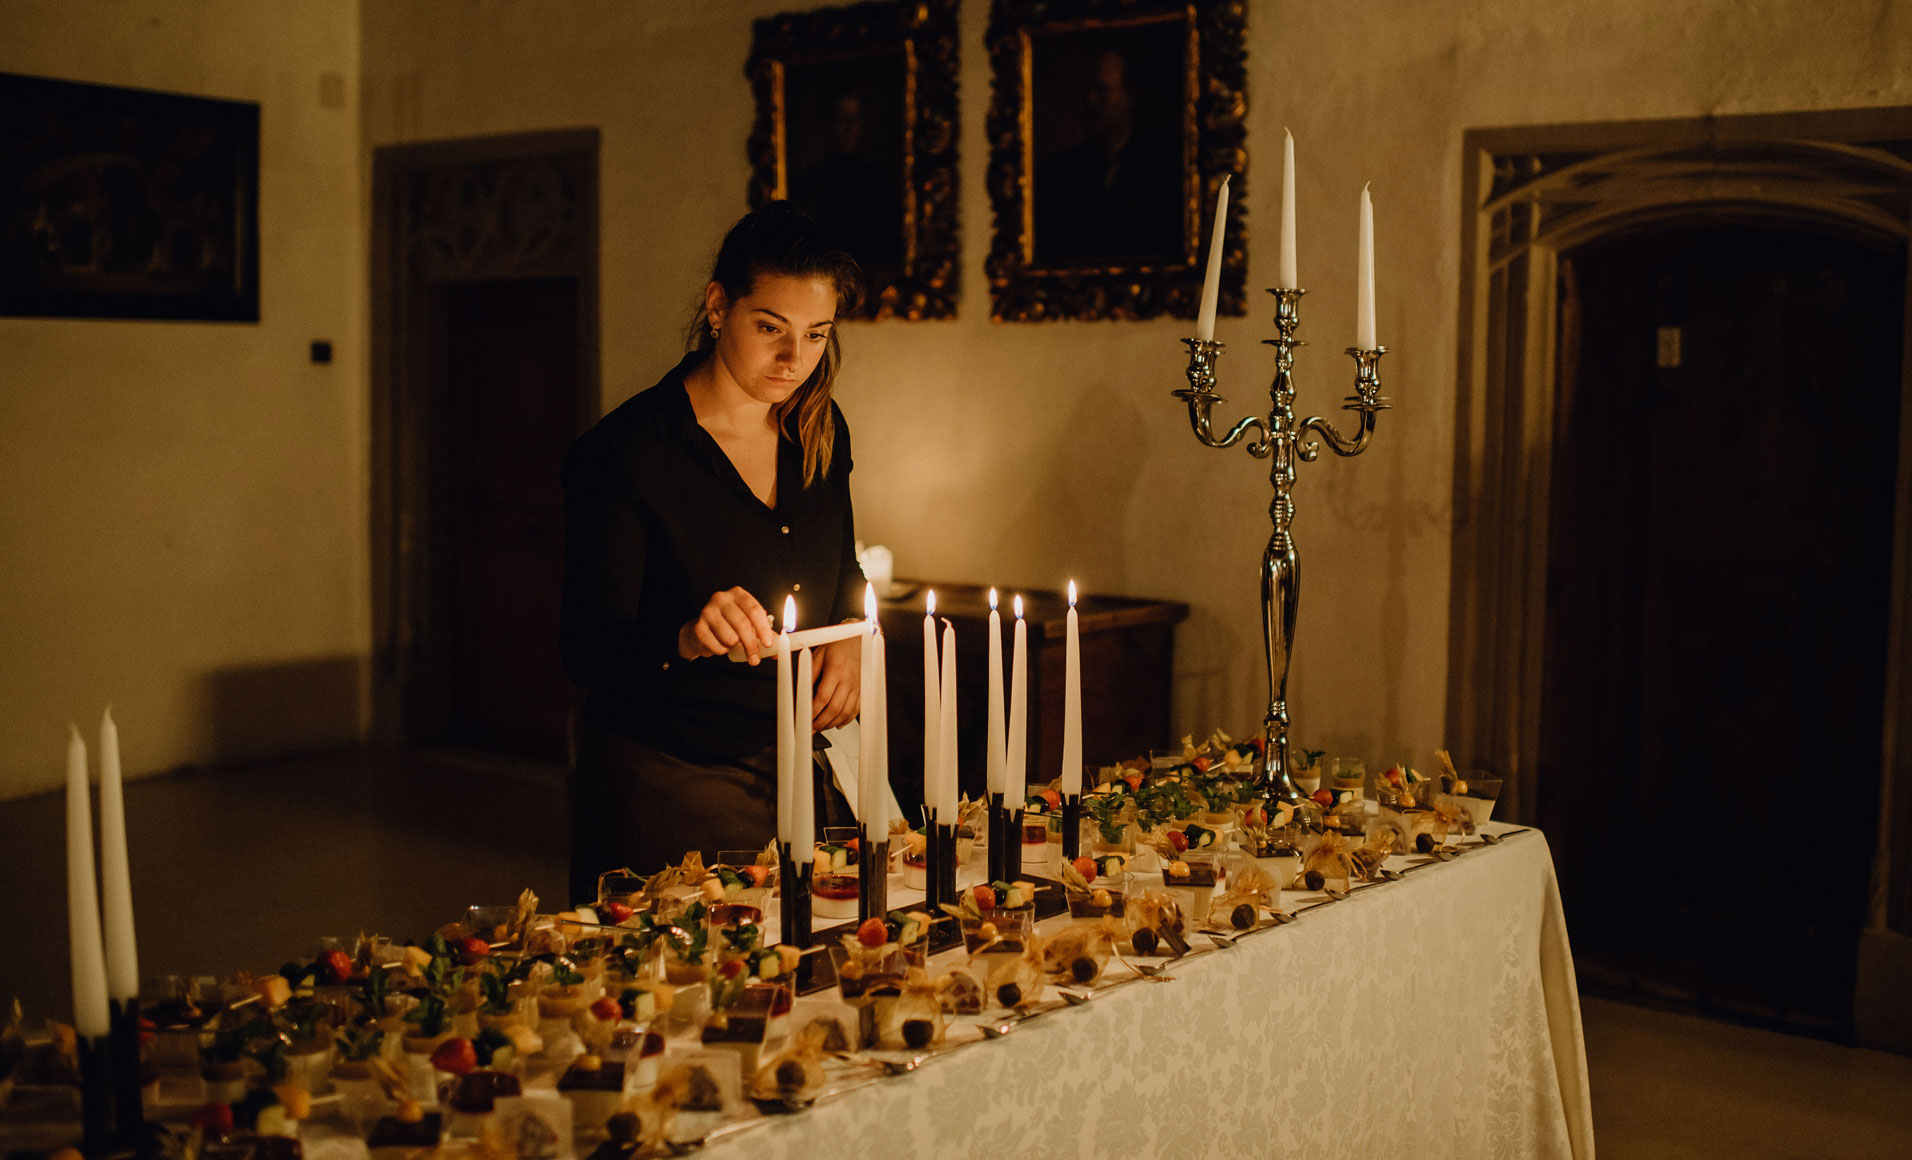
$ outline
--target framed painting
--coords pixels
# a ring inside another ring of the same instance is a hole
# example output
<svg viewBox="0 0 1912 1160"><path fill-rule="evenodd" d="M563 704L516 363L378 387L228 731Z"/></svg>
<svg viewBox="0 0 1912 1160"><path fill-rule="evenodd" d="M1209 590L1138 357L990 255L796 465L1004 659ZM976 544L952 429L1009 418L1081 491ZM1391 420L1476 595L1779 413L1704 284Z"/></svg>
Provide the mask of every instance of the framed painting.
<svg viewBox="0 0 1912 1160"><path fill-rule="evenodd" d="M988 263L993 317L1006 320L1196 317L1215 194L1224 178L1232 178L1219 311L1237 316L1245 310L1245 0L993 0L987 38L992 74L988 179L994 226Z"/></svg>
<svg viewBox="0 0 1912 1160"><path fill-rule="evenodd" d="M928 319L954 317L959 266L957 215L957 0L926 0L907 4L881 2L782 14L756 20L747 71L755 95L756 119L749 142L751 207L785 197L814 216L837 246L856 258L864 273L859 317Z"/></svg>
<svg viewBox="0 0 1912 1160"><path fill-rule="evenodd" d="M0 72L0 316L259 321L258 201L259 105Z"/></svg>

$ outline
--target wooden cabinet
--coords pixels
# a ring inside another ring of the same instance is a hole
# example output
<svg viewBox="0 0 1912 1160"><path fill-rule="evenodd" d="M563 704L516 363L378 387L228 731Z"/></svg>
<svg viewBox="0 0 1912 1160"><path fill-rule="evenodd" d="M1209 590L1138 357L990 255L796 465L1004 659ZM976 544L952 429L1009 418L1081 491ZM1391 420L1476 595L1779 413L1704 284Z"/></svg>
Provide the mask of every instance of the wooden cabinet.
<svg viewBox="0 0 1912 1160"><path fill-rule="evenodd" d="M946 618L955 626L957 645L960 788L966 794L978 796L984 788L987 729L987 589L979 586L902 580L896 583L897 597L881 601L879 616L886 636L892 784L907 817L918 821L922 790L924 695L923 622L927 590L936 591L938 620ZM1083 756L1089 766L1107 764L1166 746L1171 740L1170 704L1175 626L1189 614L1184 603L1118 596L1085 596L1077 605L1083 676ZM1023 591L1029 655L1029 781L1047 782L1060 773L1067 599L1057 592ZM1004 694L1013 644L1012 592L1002 592Z"/></svg>

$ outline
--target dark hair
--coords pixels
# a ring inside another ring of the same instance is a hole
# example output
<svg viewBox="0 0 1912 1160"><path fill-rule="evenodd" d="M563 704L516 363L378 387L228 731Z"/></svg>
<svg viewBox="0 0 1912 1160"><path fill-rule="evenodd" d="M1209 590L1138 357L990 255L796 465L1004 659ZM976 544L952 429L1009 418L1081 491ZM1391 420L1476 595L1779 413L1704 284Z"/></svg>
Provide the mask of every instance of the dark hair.
<svg viewBox="0 0 1912 1160"><path fill-rule="evenodd" d="M726 234L716 258L710 280L718 284L731 302L750 295L757 277L765 274L817 279L831 284L837 293L836 317L841 318L857 306L859 270L854 258L827 245L819 225L787 200L773 200L740 219ZM841 358L837 327L831 326L822 358L809 378L772 412L773 421L799 443L803 455L805 487L827 473L832 459L835 427L831 417L830 396ZM703 295L687 333L687 348L710 355L717 341L709 325Z"/></svg>

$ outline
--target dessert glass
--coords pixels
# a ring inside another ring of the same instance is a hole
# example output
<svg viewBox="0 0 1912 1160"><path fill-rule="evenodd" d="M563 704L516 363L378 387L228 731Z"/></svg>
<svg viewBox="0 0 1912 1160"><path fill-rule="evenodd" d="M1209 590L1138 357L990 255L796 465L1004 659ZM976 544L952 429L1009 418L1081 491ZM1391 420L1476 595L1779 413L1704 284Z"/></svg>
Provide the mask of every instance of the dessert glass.
<svg viewBox="0 0 1912 1160"><path fill-rule="evenodd" d="M1490 819L1504 780L1486 771L1467 771L1458 777L1442 774L1441 781L1442 802L1466 811L1472 819L1476 829Z"/></svg>

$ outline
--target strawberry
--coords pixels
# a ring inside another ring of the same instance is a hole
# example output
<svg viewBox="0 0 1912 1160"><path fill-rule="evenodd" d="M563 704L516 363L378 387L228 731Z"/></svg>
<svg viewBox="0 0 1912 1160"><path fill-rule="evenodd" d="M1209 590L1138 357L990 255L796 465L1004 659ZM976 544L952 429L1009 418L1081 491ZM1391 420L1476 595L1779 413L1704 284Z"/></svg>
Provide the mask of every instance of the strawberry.
<svg viewBox="0 0 1912 1160"><path fill-rule="evenodd" d="M1189 844L1187 836L1183 831L1169 830L1167 836L1170 844L1177 853L1187 851Z"/></svg>
<svg viewBox="0 0 1912 1160"><path fill-rule="evenodd" d="M998 899L995 890L987 885L978 885L972 888L972 895L978 910L987 911L996 907Z"/></svg>
<svg viewBox="0 0 1912 1160"><path fill-rule="evenodd" d="M1197 756L1192 763L1197 770L1203 772L1207 771L1211 763L1210 758L1203 756Z"/></svg>
<svg viewBox="0 0 1912 1160"><path fill-rule="evenodd" d="M750 878L754 886L760 887L766 885L772 873L772 867L764 865L752 865L743 868L743 872Z"/></svg>
<svg viewBox="0 0 1912 1160"><path fill-rule="evenodd" d="M1384 776L1386 780L1399 785L1403 780L1403 773L1399 766L1388 768Z"/></svg>
<svg viewBox="0 0 1912 1160"><path fill-rule="evenodd" d="M332 984L346 984L353 972L353 962L350 954L340 949L333 949L324 952L320 957L319 965L322 973Z"/></svg>
<svg viewBox="0 0 1912 1160"><path fill-rule="evenodd" d="M735 979L747 973L747 963L742 959L730 959L719 966L717 970L718 976L725 979Z"/></svg>
<svg viewBox="0 0 1912 1160"><path fill-rule="evenodd" d="M1085 879L1094 879L1097 875L1097 868L1094 859L1084 856L1075 859L1072 864L1078 873Z"/></svg>
<svg viewBox="0 0 1912 1160"><path fill-rule="evenodd" d="M464 1075L477 1068L478 1062L475 1047L468 1038L454 1036L445 1040L430 1054L430 1063L436 1069L458 1075Z"/></svg>
<svg viewBox="0 0 1912 1160"><path fill-rule="evenodd" d="M470 964L488 956L492 952L489 943L481 937L474 936L463 939L458 945L458 952L465 963Z"/></svg>
<svg viewBox="0 0 1912 1160"><path fill-rule="evenodd" d="M1051 811L1059 810L1062 803L1059 791L1052 789L1045 789L1039 795L1047 802Z"/></svg>
<svg viewBox="0 0 1912 1160"><path fill-rule="evenodd" d="M622 1016L622 1010L617 999L606 996L598 999L591 1004L589 1008L590 1013L600 1021L615 1022Z"/></svg>
<svg viewBox="0 0 1912 1160"><path fill-rule="evenodd" d="M844 846L853 859L859 854L859 840L855 838L851 838L844 843Z"/></svg>
<svg viewBox="0 0 1912 1160"><path fill-rule="evenodd" d="M631 917L635 913L634 908L627 904L620 902L610 901L602 904L599 909L608 917L613 925L620 924Z"/></svg>
<svg viewBox="0 0 1912 1160"><path fill-rule="evenodd" d="M872 918L867 920L857 929L856 937L863 946L870 948L880 947L888 942L889 934L887 926L882 918Z"/></svg>
<svg viewBox="0 0 1912 1160"><path fill-rule="evenodd" d="M1126 782L1130 788L1131 792L1139 792L1144 779L1142 774L1138 773L1126 775L1121 779Z"/></svg>
<svg viewBox="0 0 1912 1160"><path fill-rule="evenodd" d="M209 1103L195 1111L189 1120L192 1126L202 1129L207 1138L227 1138L234 1132L234 1119L231 1105L224 1103Z"/></svg>
<svg viewBox="0 0 1912 1160"><path fill-rule="evenodd" d="M1324 807L1331 807L1334 801L1333 794L1331 790L1324 788L1318 790L1312 795L1312 799L1318 804Z"/></svg>

